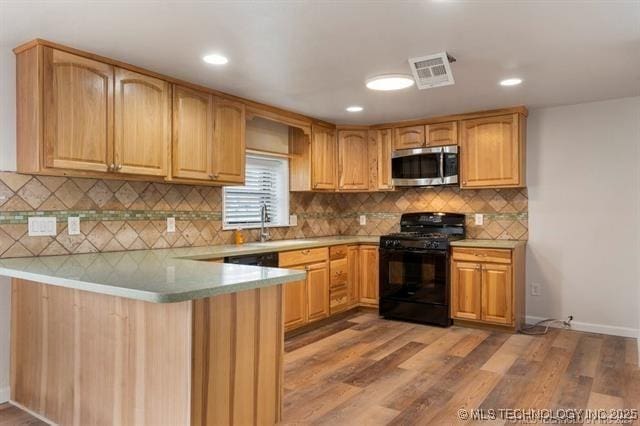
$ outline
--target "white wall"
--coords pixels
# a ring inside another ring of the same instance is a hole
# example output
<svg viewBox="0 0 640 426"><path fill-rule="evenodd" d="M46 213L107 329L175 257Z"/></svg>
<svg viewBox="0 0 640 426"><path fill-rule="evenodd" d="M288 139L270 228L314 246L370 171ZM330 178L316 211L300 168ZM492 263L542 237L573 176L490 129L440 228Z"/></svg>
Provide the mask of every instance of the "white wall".
<svg viewBox="0 0 640 426"><path fill-rule="evenodd" d="M15 138L15 57L10 47L0 43L0 170L15 170L16 157L15 152L16 147ZM9 344L10 322L10 287L8 278L0 277L0 403L9 399Z"/></svg>
<svg viewBox="0 0 640 426"><path fill-rule="evenodd" d="M527 316L541 318L563 318L573 314L575 328L636 337L639 328L640 286L640 155L640 97L539 109L529 111L527 153L529 208L529 238L527 258ZM541 283L543 295L535 297L530 295L531 283Z"/></svg>

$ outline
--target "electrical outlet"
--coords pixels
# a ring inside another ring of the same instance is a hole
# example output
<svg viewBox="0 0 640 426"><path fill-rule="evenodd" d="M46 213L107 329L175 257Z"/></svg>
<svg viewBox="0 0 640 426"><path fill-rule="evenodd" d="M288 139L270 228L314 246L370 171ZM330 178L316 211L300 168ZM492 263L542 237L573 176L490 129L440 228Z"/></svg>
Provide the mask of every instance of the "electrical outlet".
<svg viewBox="0 0 640 426"><path fill-rule="evenodd" d="M168 217L167 220L167 233L173 233L177 230L176 229L175 217Z"/></svg>
<svg viewBox="0 0 640 426"><path fill-rule="evenodd" d="M362 226L366 225L367 221L366 215L360 215L359 218L359 224Z"/></svg>
<svg viewBox="0 0 640 426"><path fill-rule="evenodd" d="M57 236L56 217L28 217L28 236Z"/></svg>
<svg viewBox="0 0 640 426"><path fill-rule="evenodd" d="M81 233L80 228L80 217L68 217L68 225L67 227L68 235L78 235Z"/></svg>
<svg viewBox="0 0 640 426"><path fill-rule="evenodd" d="M480 226L482 226L484 221L484 219L483 214L475 214L475 225Z"/></svg>
<svg viewBox="0 0 640 426"><path fill-rule="evenodd" d="M534 296L540 296L541 294L541 284L539 283L532 283L531 286L531 295Z"/></svg>
<svg viewBox="0 0 640 426"><path fill-rule="evenodd" d="M297 226L297 215L290 215L289 218L289 225L292 226Z"/></svg>

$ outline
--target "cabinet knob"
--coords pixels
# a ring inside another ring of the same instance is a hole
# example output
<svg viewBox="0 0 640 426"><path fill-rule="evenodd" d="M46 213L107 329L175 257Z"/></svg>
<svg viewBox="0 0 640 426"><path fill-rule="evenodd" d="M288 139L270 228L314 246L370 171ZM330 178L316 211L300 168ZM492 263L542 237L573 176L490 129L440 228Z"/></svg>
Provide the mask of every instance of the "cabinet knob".
<svg viewBox="0 0 640 426"><path fill-rule="evenodd" d="M122 164L118 164L116 168L118 171L122 169Z"/></svg>
<svg viewBox="0 0 640 426"><path fill-rule="evenodd" d="M108 167L108 171L112 171L115 170L115 166L116 167L114 163L110 164Z"/></svg>
<svg viewBox="0 0 640 426"><path fill-rule="evenodd" d="M303 250L302 249L301 254L306 255L310 253L310 250L306 249L308 250Z"/></svg>

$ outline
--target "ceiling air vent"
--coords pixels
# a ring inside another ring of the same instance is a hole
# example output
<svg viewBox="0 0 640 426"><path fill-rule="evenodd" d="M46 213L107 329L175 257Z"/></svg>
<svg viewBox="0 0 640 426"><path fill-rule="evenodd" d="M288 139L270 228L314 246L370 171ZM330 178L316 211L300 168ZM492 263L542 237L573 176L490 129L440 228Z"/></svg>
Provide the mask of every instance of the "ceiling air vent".
<svg viewBox="0 0 640 426"><path fill-rule="evenodd" d="M418 88L421 89L426 89L443 86L451 85L455 83L450 67L450 63L455 62L456 59L444 52L427 56L408 59Z"/></svg>

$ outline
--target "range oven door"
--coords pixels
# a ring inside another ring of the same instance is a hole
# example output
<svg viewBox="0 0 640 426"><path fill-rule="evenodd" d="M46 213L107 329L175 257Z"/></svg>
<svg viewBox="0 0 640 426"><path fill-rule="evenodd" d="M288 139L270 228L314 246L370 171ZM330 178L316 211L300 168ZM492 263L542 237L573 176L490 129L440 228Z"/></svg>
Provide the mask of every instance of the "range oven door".
<svg viewBox="0 0 640 426"><path fill-rule="evenodd" d="M448 306L449 298L449 256L447 251L425 250L380 249L380 298L383 299Z"/></svg>
<svg viewBox="0 0 640 426"><path fill-rule="evenodd" d="M392 155L392 178L394 186L430 186L452 184L458 183L458 146L446 146L440 147L410 149L394 151Z"/></svg>

